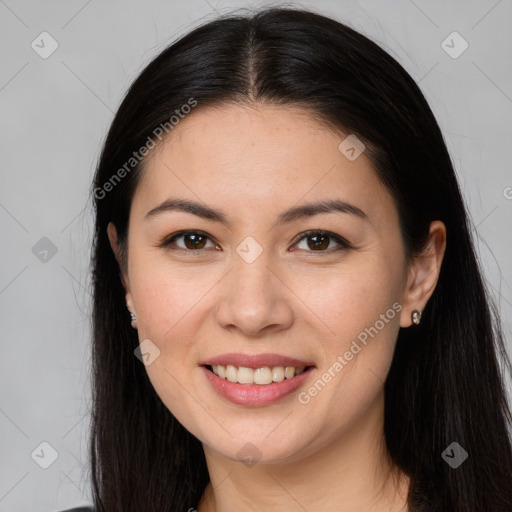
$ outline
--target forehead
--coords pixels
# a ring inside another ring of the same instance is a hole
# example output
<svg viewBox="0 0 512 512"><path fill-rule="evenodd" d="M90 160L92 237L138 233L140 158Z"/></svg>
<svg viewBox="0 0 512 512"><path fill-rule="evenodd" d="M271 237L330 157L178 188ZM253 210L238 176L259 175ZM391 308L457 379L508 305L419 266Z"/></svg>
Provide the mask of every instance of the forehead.
<svg viewBox="0 0 512 512"><path fill-rule="evenodd" d="M392 197L378 178L370 159L364 152L354 160L349 159L339 147L348 135L326 126L305 109L280 106L250 106L226 105L224 106L197 108L177 124L168 137L150 153L134 198L133 207L148 210L172 196L189 197L226 211L249 210L254 214L278 210L297 203L329 199L349 200L375 219L387 214L387 220L396 213Z"/></svg>

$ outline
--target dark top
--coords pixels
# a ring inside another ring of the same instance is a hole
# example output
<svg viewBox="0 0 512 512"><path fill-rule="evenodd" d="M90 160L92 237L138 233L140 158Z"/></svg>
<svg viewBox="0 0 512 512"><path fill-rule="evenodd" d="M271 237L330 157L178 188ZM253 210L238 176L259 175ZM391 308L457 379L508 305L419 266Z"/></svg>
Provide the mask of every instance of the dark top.
<svg viewBox="0 0 512 512"><path fill-rule="evenodd" d="M80 507L69 509L64 510L58 512L94 512L94 508L91 506L88 506L84 507Z"/></svg>

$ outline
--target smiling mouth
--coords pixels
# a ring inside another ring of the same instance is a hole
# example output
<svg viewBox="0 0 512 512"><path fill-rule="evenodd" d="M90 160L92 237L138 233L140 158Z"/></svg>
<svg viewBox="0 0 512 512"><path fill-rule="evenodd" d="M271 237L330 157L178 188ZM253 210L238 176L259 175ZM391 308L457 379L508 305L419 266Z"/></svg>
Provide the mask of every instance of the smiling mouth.
<svg viewBox="0 0 512 512"><path fill-rule="evenodd" d="M219 377L233 383L248 385L259 385L264 386L292 379L314 368L314 365L297 367L291 366L277 366L271 367L267 366L258 368L239 367L234 365L205 365L205 368Z"/></svg>

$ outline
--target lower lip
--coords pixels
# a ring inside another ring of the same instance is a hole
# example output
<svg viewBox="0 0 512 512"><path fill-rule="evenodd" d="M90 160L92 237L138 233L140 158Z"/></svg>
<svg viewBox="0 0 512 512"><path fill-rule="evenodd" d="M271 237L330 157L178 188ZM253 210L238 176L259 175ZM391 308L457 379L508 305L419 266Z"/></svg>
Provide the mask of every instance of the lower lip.
<svg viewBox="0 0 512 512"><path fill-rule="evenodd" d="M235 404L250 407L259 407L269 405L275 403L291 394L299 388L310 375L314 368L312 368L291 379L285 379L280 382L276 382L266 385L233 383L216 375L205 367L201 367L206 377L216 392Z"/></svg>

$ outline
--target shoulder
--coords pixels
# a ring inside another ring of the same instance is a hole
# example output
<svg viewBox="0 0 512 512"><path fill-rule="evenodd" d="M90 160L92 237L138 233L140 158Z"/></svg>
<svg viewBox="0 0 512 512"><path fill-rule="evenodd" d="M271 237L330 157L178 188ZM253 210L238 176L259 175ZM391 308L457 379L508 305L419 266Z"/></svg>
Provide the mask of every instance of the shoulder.
<svg viewBox="0 0 512 512"><path fill-rule="evenodd" d="M57 512L93 512L96 510L91 506L82 506L80 507L72 508L60 511Z"/></svg>

